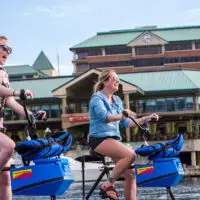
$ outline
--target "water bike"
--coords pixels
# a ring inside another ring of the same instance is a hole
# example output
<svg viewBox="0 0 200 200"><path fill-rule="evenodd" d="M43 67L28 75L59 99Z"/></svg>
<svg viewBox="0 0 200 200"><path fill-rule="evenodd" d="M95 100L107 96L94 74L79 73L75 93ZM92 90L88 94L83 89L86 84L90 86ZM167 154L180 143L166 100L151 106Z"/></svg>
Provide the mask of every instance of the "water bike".
<svg viewBox="0 0 200 200"><path fill-rule="evenodd" d="M31 140L30 135L36 131L36 125L35 120L32 116L28 114L26 106L26 97L22 98L23 102L23 106L25 111L28 122L24 132L26 137L29 140L20 143L16 146L15 150L22 156L23 166L11 168L10 171L12 191L13 195L41 196L50 196L50 200L56 200L56 196L63 195L64 193L74 181L68 160L64 158L59 158L60 154L66 152L70 147L72 143L72 137L70 133L62 131L54 134L47 138L42 138L34 140Z"/></svg>
<svg viewBox="0 0 200 200"><path fill-rule="evenodd" d="M124 115L132 120L139 128L142 132L144 141L144 145L134 151L138 154L138 155L148 157L148 162L145 164L134 165L136 177L137 187L165 187L167 190L167 195L173 200L175 200L175 197L170 187L174 187L184 178L184 173L180 159L176 157L179 154L184 143L183 134L178 134L173 140L166 142L153 144L149 146L146 140L146 135L150 134L149 129L141 126L137 123L133 117L127 115L125 111ZM109 178L109 172L114 168L108 164L110 163L105 162L105 157L93 151L89 151L91 155L80 157L77 159L82 162L82 192L83 200L88 200L89 199L99 183L106 174ZM98 162L102 162L103 164L100 175L99 176L89 191L86 196L85 189L85 175L84 166L87 161L91 161L92 157Z"/></svg>

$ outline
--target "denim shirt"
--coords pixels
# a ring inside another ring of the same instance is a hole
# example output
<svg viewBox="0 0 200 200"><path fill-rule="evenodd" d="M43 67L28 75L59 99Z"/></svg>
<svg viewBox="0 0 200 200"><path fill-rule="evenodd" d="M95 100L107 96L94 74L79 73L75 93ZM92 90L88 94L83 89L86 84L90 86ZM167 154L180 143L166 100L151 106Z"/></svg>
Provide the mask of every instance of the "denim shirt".
<svg viewBox="0 0 200 200"><path fill-rule="evenodd" d="M121 114L124 109L122 103L122 102L119 97L114 95L113 98L113 104L110 104L110 103L107 98L103 93L104 92L100 91L98 92L93 94L90 101L89 109L90 119L90 123L89 136L100 138L101 137L116 136L121 141L121 137L119 129L119 124L120 124L126 128L128 127L130 121L131 120L127 118L119 121L112 122L108 122L107 117L108 114Z"/></svg>

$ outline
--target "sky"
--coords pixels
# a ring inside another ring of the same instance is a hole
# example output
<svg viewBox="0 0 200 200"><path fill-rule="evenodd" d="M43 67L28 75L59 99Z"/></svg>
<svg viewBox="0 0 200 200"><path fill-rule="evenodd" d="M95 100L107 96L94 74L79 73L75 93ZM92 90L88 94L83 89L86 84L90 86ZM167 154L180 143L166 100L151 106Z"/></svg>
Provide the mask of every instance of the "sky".
<svg viewBox="0 0 200 200"><path fill-rule="evenodd" d="M93 36L98 32L111 31L109 30L131 29L142 26L156 25L159 27L184 26L193 25L200 25L200 0L136 0L61 0L0 0L0 35L5 35L9 40L9 44L13 49L13 53L7 61L7 65L20 65L27 64L32 65L42 49L56 70L58 70L57 53L59 56L59 67L60 75L71 75L73 71L72 59L73 55L69 48Z"/></svg>

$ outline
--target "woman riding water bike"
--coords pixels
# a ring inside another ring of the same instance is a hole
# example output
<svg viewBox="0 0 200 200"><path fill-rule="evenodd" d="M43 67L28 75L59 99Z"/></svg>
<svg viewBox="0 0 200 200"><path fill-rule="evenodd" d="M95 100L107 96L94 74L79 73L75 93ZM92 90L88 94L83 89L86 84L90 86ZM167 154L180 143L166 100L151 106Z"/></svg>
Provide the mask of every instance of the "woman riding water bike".
<svg viewBox="0 0 200 200"><path fill-rule="evenodd" d="M5 69L1 67L0 68L0 199L3 200L11 200L12 198L11 188L10 177L10 170L9 172L10 164L10 159L14 150L15 146L15 145L14 141L4 134L6 130L3 125L4 117L4 107L6 106L21 116L25 117L25 114L24 109L15 99L15 97L21 97L19 96L23 94L19 92L21 91L14 90L9 87L9 80L8 75ZM0 66L4 65L8 57L12 52L12 50L8 45L8 41L6 37L4 36L0 36ZM39 120L45 117L47 112L43 111L39 111L35 113L34 114L31 111L28 113L33 115L35 119L39 119ZM31 98L33 97L33 93L29 90L21 90L24 94L24 95L29 97Z"/></svg>
<svg viewBox="0 0 200 200"><path fill-rule="evenodd" d="M134 122L124 116L122 113L124 110L122 103L119 97L113 94L118 91L119 84L119 80L117 75L115 71L111 70L104 70L99 76L98 81L94 88L94 93L91 98L90 103L90 119L89 142L90 148L101 155L110 157L115 163L110 179L101 186L100 190L100 194L103 198L107 197L114 200L118 199L117 193L114 187L115 181L123 174L125 179L124 184L124 195L127 200L136 200L136 181L135 177L134 170L129 168L131 164L135 161L135 155L134 151L126 146L121 142L121 138L119 130L119 124L123 125L126 128L135 126ZM155 113L135 120L140 124L142 124L147 120L155 119L158 120L159 116ZM130 109L125 109L129 116L133 114L133 113Z"/></svg>

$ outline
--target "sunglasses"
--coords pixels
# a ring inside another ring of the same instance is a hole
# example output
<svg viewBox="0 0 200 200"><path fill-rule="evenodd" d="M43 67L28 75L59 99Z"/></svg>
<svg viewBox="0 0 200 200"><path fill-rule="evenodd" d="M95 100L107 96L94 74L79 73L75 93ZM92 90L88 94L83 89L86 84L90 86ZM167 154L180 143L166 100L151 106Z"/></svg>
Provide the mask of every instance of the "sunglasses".
<svg viewBox="0 0 200 200"><path fill-rule="evenodd" d="M2 44L0 44L0 47L2 47L3 51L7 52L9 54L13 53L12 52L12 48Z"/></svg>

